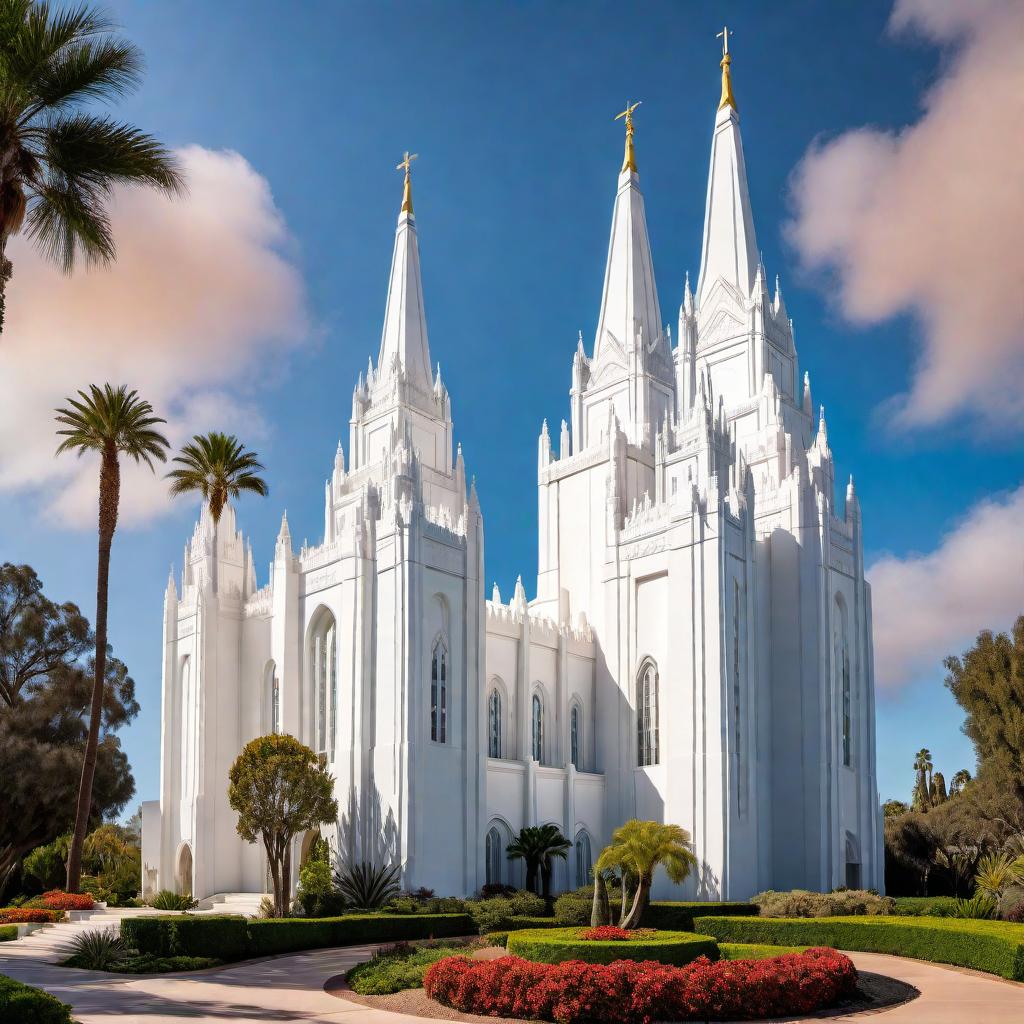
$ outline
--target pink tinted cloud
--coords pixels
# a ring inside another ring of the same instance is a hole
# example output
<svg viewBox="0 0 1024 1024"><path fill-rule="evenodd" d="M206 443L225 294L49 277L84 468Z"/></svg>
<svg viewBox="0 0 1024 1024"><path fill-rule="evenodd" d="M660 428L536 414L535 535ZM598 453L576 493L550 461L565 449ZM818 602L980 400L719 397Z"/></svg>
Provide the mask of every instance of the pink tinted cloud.
<svg viewBox="0 0 1024 1024"><path fill-rule="evenodd" d="M985 500L972 507L964 519L930 553L880 557L866 572L872 588L876 678L880 689L895 690L926 675L943 678L942 660L946 655L962 653L981 629L1005 630L1024 610L1024 485L1005 497Z"/></svg>
<svg viewBox="0 0 1024 1024"><path fill-rule="evenodd" d="M900 422L914 426L934 425L964 411L983 422L1024 426L1024 297L1024 130L1024 6L1018 2L961 2L957 0L899 0L889 27L900 33L916 32L956 50L944 73L924 98L922 117L899 133L864 127L811 146L791 180L794 215L787 232L807 269L826 271L836 279L840 309L852 322L869 325L909 311L921 323L921 342L908 393L895 399Z"/></svg>
<svg viewBox="0 0 1024 1024"><path fill-rule="evenodd" d="M68 525L91 525L95 516L95 466L65 456L56 461L53 410L65 396L94 382L124 383L139 390L169 422L165 432L175 444L197 431L212 428L241 430L250 444L264 427L251 393L278 380L281 353L305 341L311 333L303 280L290 253L294 246L266 181L237 153L212 151L193 146L179 152L190 185L187 197L175 201L148 190L120 190L110 209L119 256L113 265L80 270L68 278L40 257L25 239L16 239L10 250L16 271L8 289L8 321L0 342L0 373L7 399L0 406L0 489L37 489L48 514ZM144 520L168 508L164 483L146 471L127 471L122 518L129 523Z"/></svg>

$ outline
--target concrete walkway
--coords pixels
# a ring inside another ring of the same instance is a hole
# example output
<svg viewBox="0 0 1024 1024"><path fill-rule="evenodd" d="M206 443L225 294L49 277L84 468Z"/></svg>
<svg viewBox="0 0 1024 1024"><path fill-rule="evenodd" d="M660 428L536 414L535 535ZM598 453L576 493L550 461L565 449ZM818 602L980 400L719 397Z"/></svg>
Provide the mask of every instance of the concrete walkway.
<svg viewBox="0 0 1024 1024"><path fill-rule="evenodd" d="M371 955L375 945L306 952L186 975L145 977L122 976L65 969L32 957L7 955L6 944L0 945L0 972L43 988L74 1007L74 1018L82 1024L108 1024L113 1020L151 1024L180 1024L184 1020L205 1024L278 1021L343 1022L347 1024L422 1024L422 1018L373 1009L324 993L322 986L328 978L342 973ZM859 1020L876 1024L1003 1024L1024 1019L1024 986L973 972L878 954L850 953L858 969L897 978L921 990L921 996L907 1004L884 1010L844 1015L833 1020Z"/></svg>

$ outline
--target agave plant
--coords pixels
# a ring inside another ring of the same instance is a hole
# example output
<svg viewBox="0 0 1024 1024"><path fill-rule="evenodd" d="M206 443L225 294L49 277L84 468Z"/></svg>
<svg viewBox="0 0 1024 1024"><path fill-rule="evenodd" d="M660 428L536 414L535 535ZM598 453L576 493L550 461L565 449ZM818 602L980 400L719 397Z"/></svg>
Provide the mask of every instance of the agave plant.
<svg viewBox="0 0 1024 1024"><path fill-rule="evenodd" d="M69 959L73 966L90 970L98 970L105 971L126 958L127 952L125 944L118 933L108 930L97 929L84 932L76 936L72 943L72 955Z"/></svg>
<svg viewBox="0 0 1024 1024"><path fill-rule="evenodd" d="M399 877L400 869L399 865L375 865L370 862L362 862L351 866L342 872L336 872L334 878L337 889L349 905L363 909L379 909L400 893Z"/></svg>
<svg viewBox="0 0 1024 1024"><path fill-rule="evenodd" d="M156 909L168 911L187 911L195 908L199 903L188 893L179 894L169 890L162 890L147 901L148 905Z"/></svg>

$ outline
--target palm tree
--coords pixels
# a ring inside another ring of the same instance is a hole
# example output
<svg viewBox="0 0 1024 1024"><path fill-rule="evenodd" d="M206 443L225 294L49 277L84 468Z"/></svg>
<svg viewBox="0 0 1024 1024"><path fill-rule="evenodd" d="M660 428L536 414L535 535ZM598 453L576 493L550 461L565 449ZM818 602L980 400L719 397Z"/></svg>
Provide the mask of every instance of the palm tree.
<svg viewBox="0 0 1024 1024"><path fill-rule="evenodd" d="M677 884L684 881L698 861L691 848L691 837L686 830L676 825L630 819L613 833L611 844L603 851L594 866L595 884L594 900L596 909L601 898L598 890L604 888L602 873L609 870L619 871L623 877L621 926L630 929L638 927L649 902L654 873L659 865L663 866L670 879ZM631 905L629 903L629 888L636 886Z"/></svg>
<svg viewBox="0 0 1024 1024"><path fill-rule="evenodd" d="M115 248L106 207L113 185L128 183L148 185L175 194L183 190L183 180L172 154L151 136L134 127L79 108L82 104L113 100L133 90L141 80L143 61L138 48L113 34L113 24L104 14L86 4L52 12L48 0L0 0L0 328L2 332L6 285L14 270L5 252L8 239L24 229L46 256L70 273L77 259L106 262L114 258Z"/></svg>
<svg viewBox="0 0 1024 1024"><path fill-rule="evenodd" d="M506 852L509 859L524 859L526 866L526 889L536 893L538 873L542 882L542 894L546 901L550 896L550 887L553 864L551 858L558 857L565 860L571 844L555 825L548 824L541 826L525 826L507 847Z"/></svg>
<svg viewBox="0 0 1024 1024"><path fill-rule="evenodd" d="M182 466L166 474L172 481L171 492L174 496L195 492L200 493L207 504L214 526L214 549L216 553L217 533L220 518L229 498L237 497L243 492L255 493L261 496L268 495L268 485L258 474L264 468L254 453L247 451L235 436L217 432L211 432L205 435L196 435L172 461ZM217 558L213 557L213 589L217 589Z"/></svg>
<svg viewBox="0 0 1024 1024"><path fill-rule="evenodd" d="M139 398L136 391L105 384L102 389L93 384L88 392L78 391L79 399L67 398L68 408L57 409L56 421L64 426L56 432L63 437L56 454L74 450L80 458L86 451L100 454L98 530L97 603L95 633L94 681L88 733L77 807L75 828L67 864L67 889L77 893L80 882L82 852L90 813L106 672L109 569L112 541L117 523L121 483L119 456L123 454L137 463L142 461L153 470L153 458L164 462L170 442L153 427L166 421L154 415L150 403Z"/></svg>
<svg viewBox="0 0 1024 1024"><path fill-rule="evenodd" d="M922 748L915 756L914 769L917 774L912 804L914 810L924 812L928 810L932 803L931 798L931 775L933 763L930 751L926 748Z"/></svg>
<svg viewBox="0 0 1024 1024"><path fill-rule="evenodd" d="M949 796L952 797L960 794L971 780L970 772L965 769L960 769L951 778L949 790Z"/></svg>

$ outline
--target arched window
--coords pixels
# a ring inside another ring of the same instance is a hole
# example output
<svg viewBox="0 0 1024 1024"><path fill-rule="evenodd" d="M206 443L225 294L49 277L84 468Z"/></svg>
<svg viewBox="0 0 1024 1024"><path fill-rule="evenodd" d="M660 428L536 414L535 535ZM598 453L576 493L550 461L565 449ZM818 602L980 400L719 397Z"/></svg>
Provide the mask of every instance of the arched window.
<svg viewBox="0 0 1024 1024"><path fill-rule="evenodd" d="M313 635L311 651L316 720L314 733L317 751L333 761L336 739L337 673L336 625L334 617L328 613L324 613Z"/></svg>
<svg viewBox="0 0 1024 1024"><path fill-rule="evenodd" d="M845 610L840 603L838 608L839 620L838 669L840 676L842 711L842 738L843 764L849 767L852 763L852 706L850 658Z"/></svg>
<svg viewBox="0 0 1024 1024"><path fill-rule="evenodd" d="M448 706L447 693L447 651L443 640L438 638L433 650L431 664L431 740L442 743L446 743Z"/></svg>
<svg viewBox="0 0 1024 1024"><path fill-rule="evenodd" d="M543 704L539 693L534 693L532 700L532 756L535 761L543 763Z"/></svg>
<svg viewBox="0 0 1024 1024"><path fill-rule="evenodd" d="M579 705L573 704L570 713L570 761L577 770L581 769L582 749L581 716Z"/></svg>
<svg viewBox="0 0 1024 1024"><path fill-rule="evenodd" d="M501 883L502 843L498 827L492 826L486 834L485 847L485 880L488 885Z"/></svg>
<svg viewBox="0 0 1024 1024"><path fill-rule="evenodd" d="M276 664L272 661L268 664L265 674L269 706L269 731L275 734L281 732L280 684L280 680L276 670Z"/></svg>
<svg viewBox="0 0 1024 1024"><path fill-rule="evenodd" d="M577 888L590 884L594 881L591 876L592 870L592 862L591 843L589 835L585 830L581 830L577 836L575 844L575 861L576 883Z"/></svg>
<svg viewBox="0 0 1024 1024"><path fill-rule="evenodd" d="M195 684L191 670L191 658L186 656L181 665L181 681L180 685L182 740L181 775L181 796L184 801L190 801L195 794L198 759L197 728L197 697Z"/></svg>
<svg viewBox="0 0 1024 1024"><path fill-rule="evenodd" d="M656 666L653 662L648 660L642 665L638 679L637 692L638 765L643 766L659 764L658 706L659 698L659 678Z"/></svg>
<svg viewBox="0 0 1024 1024"><path fill-rule="evenodd" d="M501 696L497 688L493 688L490 694L488 702L488 756L494 758L502 758L502 703Z"/></svg>

